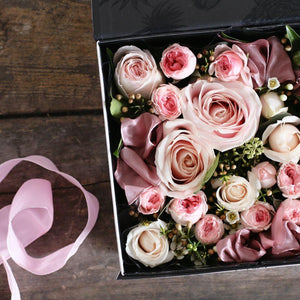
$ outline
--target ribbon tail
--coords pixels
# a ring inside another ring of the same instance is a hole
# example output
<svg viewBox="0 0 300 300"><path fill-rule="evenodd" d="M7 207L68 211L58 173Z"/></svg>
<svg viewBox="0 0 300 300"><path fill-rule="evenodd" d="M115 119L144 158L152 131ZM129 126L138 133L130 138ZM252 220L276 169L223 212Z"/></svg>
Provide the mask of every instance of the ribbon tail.
<svg viewBox="0 0 300 300"><path fill-rule="evenodd" d="M7 274L8 281L11 292L11 300L21 300L20 292L18 286L18 285L16 281L12 271L9 265L6 260L1 257L1 259L2 261Z"/></svg>

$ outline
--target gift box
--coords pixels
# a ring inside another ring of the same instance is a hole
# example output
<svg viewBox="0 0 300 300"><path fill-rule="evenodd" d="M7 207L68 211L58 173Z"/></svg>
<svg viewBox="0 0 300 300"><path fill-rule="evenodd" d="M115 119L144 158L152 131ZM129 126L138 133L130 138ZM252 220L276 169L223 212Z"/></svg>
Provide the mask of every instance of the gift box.
<svg viewBox="0 0 300 300"><path fill-rule="evenodd" d="M113 207L120 266L120 273L119 278L149 277L156 276L168 276L214 272L219 272L231 270L281 266L300 263L300 259L296 257L269 259L262 259L256 262L226 263L217 262L206 266L183 266L175 262L167 265L154 268L145 267L131 259L127 254L125 250L126 237L130 228L136 224L136 220L129 213L129 207L124 192L116 182L114 175L117 160L113 153L118 147L120 139L120 123L110 114L110 84L113 79L110 66L111 61L110 53L114 53L123 45L134 45L142 49L148 49L152 50L166 48L171 44L176 43L187 45L192 48L201 48L215 43L220 33L244 40L252 41L274 35L281 37L285 34L285 25L289 25L299 32L300 8L298 1L262 1L250 0L242 3L236 0L227 1L213 0L163 1L156 0L150 1L122 0L118 1L100 0L92 0L94 37L97 49L103 110L106 133L106 138Z"/></svg>

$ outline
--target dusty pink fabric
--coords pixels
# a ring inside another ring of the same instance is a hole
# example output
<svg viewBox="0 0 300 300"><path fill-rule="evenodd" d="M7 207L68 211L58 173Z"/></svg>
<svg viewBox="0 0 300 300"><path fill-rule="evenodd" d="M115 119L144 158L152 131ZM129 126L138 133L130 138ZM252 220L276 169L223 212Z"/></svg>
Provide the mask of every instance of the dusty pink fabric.
<svg viewBox="0 0 300 300"><path fill-rule="evenodd" d="M268 79L273 77L277 77L280 82L284 82L290 80L295 82L295 76L290 59L284 48L280 42L277 37L273 36L267 39L260 39L250 43L245 43L229 40L228 41L232 42L240 47L245 53L249 55L249 60L248 65L252 77L253 83L254 88L263 86L267 86Z"/></svg>
<svg viewBox="0 0 300 300"><path fill-rule="evenodd" d="M262 256L266 254L266 251L258 240L254 239L250 236L251 231L247 229L240 229L234 234L229 235L223 239L222 239L216 244L218 254L222 261L227 262L247 262L255 261L262 257Z"/></svg>
<svg viewBox="0 0 300 300"><path fill-rule="evenodd" d="M154 150L156 146L162 138L162 133L161 120L153 114L145 113L134 119L125 119L121 125L121 133L124 146L121 151L117 164L117 168L115 172L115 178L119 184L124 190L129 204L133 203L141 192L146 188L150 186L157 186L160 182L160 181L156 173L156 169L154 163Z"/></svg>
<svg viewBox="0 0 300 300"><path fill-rule="evenodd" d="M299 221L300 209L300 201L298 200L286 199L280 206L273 220L271 227L271 234L261 233L260 235L261 243L265 249L270 249L272 256L289 256L300 253L300 226L294 221Z"/></svg>
<svg viewBox="0 0 300 300"><path fill-rule="evenodd" d="M42 258L34 258L27 254L25 247L47 232L52 226L54 213L51 186L49 181L42 179L32 179L25 182L20 188L16 194L11 204L4 207L0 210L0 265L2 262L7 273L8 281L12 294L12 300L16 300L20 299L20 292L12 271L7 262L10 257L20 266L26 270L37 275L43 275L51 273L58 270L63 267L69 258L74 255L79 247L93 227L97 219L99 208L99 204L97 198L85 190L77 180L68 174L59 171L53 163L45 157L39 156L29 156L29 157L13 159L6 162L0 165L0 182L4 179L11 170L19 163L23 161L31 162L60 175L80 189L85 197L88 210L88 220L86 226L74 242Z"/></svg>

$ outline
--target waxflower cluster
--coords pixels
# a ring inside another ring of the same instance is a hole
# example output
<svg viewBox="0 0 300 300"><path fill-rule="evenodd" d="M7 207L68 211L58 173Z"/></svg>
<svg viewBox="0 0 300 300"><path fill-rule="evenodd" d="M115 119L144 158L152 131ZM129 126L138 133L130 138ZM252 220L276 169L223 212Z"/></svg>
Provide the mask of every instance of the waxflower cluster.
<svg viewBox="0 0 300 300"><path fill-rule="evenodd" d="M117 158L115 179L123 190L129 205L129 217L135 220L136 226L129 229L124 247L128 256L143 265L151 268L177 260L185 264L205 265L213 261L234 262L255 261L264 256L273 257L300 254L300 164L300 137L299 126L300 122L298 104L300 97L300 67L295 58L300 49L295 46L300 38L294 30L287 26L287 37L270 37L249 42L243 42L221 34L218 45L196 49L177 43L168 45L155 56L148 50L132 46L123 46L114 53L112 62L114 75L112 86L110 109L112 116L120 120L121 141L118 148L114 153Z"/></svg>

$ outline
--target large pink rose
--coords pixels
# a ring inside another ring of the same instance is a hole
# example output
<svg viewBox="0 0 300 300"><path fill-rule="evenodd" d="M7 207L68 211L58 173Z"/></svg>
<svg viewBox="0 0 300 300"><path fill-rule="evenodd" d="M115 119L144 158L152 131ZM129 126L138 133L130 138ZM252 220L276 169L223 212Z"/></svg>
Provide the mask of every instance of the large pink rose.
<svg viewBox="0 0 300 300"><path fill-rule="evenodd" d="M138 211L145 215L157 213L163 206L165 202L165 197L159 188L160 187L149 187L144 190L139 196L139 200Z"/></svg>
<svg viewBox="0 0 300 300"><path fill-rule="evenodd" d="M164 120L173 120L177 118L181 115L181 111L182 95L180 89L175 86L171 84L164 84L155 89L151 97L156 113Z"/></svg>
<svg viewBox="0 0 300 300"><path fill-rule="evenodd" d="M127 98L130 94L141 94L144 98L149 99L154 89L165 81L161 73L158 69L155 61L151 54L148 50L142 50L137 47L133 46L123 46L115 53L114 58L114 63L116 67L115 72L115 81L118 88L121 93Z"/></svg>
<svg viewBox="0 0 300 300"><path fill-rule="evenodd" d="M203 139L197 135L197 130L194 126L193 123L183 119L179 119L172 121L164 122L164 137L158 145L156 149L155 162L157 174L161 181L161 187L166 195L177 198L182 198L189 197L200 189L206 173L213 163L215 158L214 152L210 145L203 141Z"/></svg>
<svg viewBox="0 0 300 300"><path fill-rule="evenodd" d="M259 232L265 230L267 230L271 225L272 217L275 212L273 206L268 203L267 203L259 201L252 206L247 210L242 212L241 215L241 221L244 227L252 231L253 232Z"/></svg>
<svg viewBox="0 0 300 300"><path fill-rule="evenodd" d="M163 72L166 77L175 79L176 80L180 80L186 78L194 72L196 65L196 57L190 49L184 46L177 44L173 44L163 51L160 66Z"/></svg>
<svg viewBox="0 0 300 300"><path fill-rule="evenodd" d="M215 215L211 214L207 214L201 219L197 223L195 227L195 238L203 244L208 245L217 243L222 237L224 233L224 225L221 219Z"/></svg>
<svg viewBox="0 0 300 300"><path fill-rule="evenodd" d="M254 167L252 168L251 172L255 174L259 180L262 188L269 188L276 184L276 170L274 166L270 163L266 161L260 163Z"/></svg>
<svg viewBox="0 0 300 300"><path fill-rule="evenodd" d="M254 136L258 128L261 111L261 103L259 97L253 89L238 82L220 82L216 80L212 82L204 80L200 80L192 84L188 85L184 90L185 98L183 102L182 112L184 118L193 122L204 139L216 149L220 151L225 151L241 145Z"/></svg>
<svg viewBox="0 0 300 300"><path fill-rule="evenodd" d="M224 81L240 81L248 86L252 87L252 81L249 68L247 66L248 59L246 55L237 45L233 45L232 48L224 44L216 46L214 55L215 59L213 63L210 64L209 71L210 75L214 74L219 80Z"/></svg>
<svg viewBox="0 0 300 300"><path fill-rule="evenodd" d="M290 162L291 163L286 163L282 164L278 172L277 181L278 186L281 191L282 191L283 195L284 196L288 198L299 198L300 196L300 165Z"/></svg>
<svg viewBox="0 0 300 300"><path fill-rule="evenodd" d="M182 199L177 198L172 200L171 204L169 207L169 212L175 222L185 226L189 224L194 224L207 213L208 207L206 201L206 196L203 191L199 191L198 193L190 197Z"/></svg>

